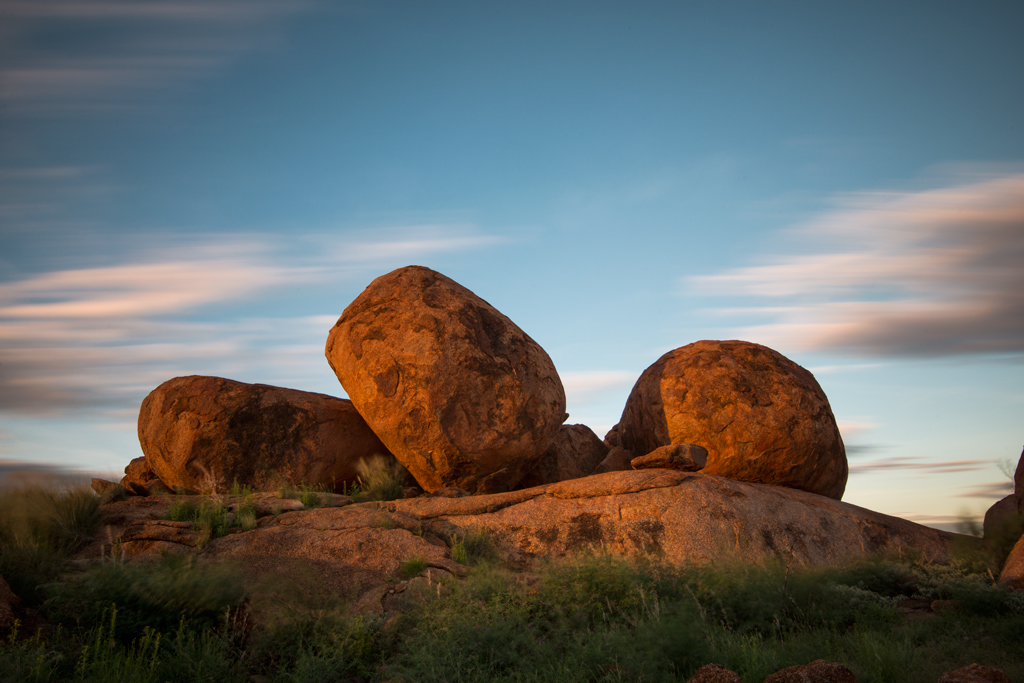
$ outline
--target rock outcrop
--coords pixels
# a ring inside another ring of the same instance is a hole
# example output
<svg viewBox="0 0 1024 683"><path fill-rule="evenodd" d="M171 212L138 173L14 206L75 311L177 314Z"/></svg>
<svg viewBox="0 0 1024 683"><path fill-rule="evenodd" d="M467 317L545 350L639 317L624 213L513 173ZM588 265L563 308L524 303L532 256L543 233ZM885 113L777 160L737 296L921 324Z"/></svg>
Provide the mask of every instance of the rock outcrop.
<svg viewBox="0 0 1024 683"><path fill-rule="evenodd" d="M204 492L224 492L236 482L260 490L271 490L282 484L322 485L334 490L357 479L356 463L377 454L391 456L349 401L321 394L205 376L189 376L172 379L160 385L144 399L139 413L138 436L147 464L163 483L177 491Z"/></svg>
<svg viewBox="0 0 1024 683"><path fill-rule="evenodd" d="M708 449L708 460L703 472L743 481L789 487L840 499L846 487L848 468L843 442L826 396L810 372L767 347L743 341L700 341L666 353L642 374L630 394L620 421L608 436L609 445L619 445L640 457L663 445L692 442Z"/></svg>
<svg viewBox="0 0 1024 683"><path fill-rule="evenodd" d="M384 509L412 517L441 537L477 528L487 529L509 563L527 566L538 558L561 558L592 550L633 557L657 555L671 562L708 562L728 560L757 563L775 559L816 564L835 563L876 553L897 552L912 548L926 560L948 561L950 540L957 536L818 495L787 488L747 483L699 473L651 469L602 474L519 491L454 499L432 498L406 499L383 504Z"/></svg>
<svg viewBox="0 0 1024 683"><path fill-rule="evenodd" d="M540 456L549 448L566 418L564 389L551 360L539 345L491 305L446 276L423 267L409 266L378 277L349 305L330 332L326 346L326 357L356 408L380 438L428 492L454 485L476 493L503 491L514 487Z"/></svg>
<svg viewBox="0 0 1024 683"><path fill-rule="evenodd" d="M580 424L562 426L559 431L552 446L544 453L534 466L522 479L519 486L526 488L589 476L608 454L609 449L589 427Z"/></svg>
<svg viewBox="0 0 1024 683"><path fill-rule="evenodd" d="M169 497L133 498L103 506L104 537L79 553L81 558L96 558L119 552L138 561L168 552L194 552L204 562L232 561L243 571L249 587L273 577L309 582L325 596L335 594L354 600L360 610L380 612L404 562L418 557L436 577L463 575L467 569L453 560L450 548L455 538L486 535L499 559L513 567L529 570L536 562L597 552L629 557L657 557L670 563L754 562L836 563L873 554L912 550L926 561L947 562L952 539L971 540L806 492L672 470L647 469L598 475L513 492L463 497L426 497L354 504L342 495L326 503L341 506L306 510L298 503L256 493L257 522L251 530L232 529L230 535L203 543L198 530L188 523L161 520L170 505ZM241 498L222 497L218 500L232 513L237 511Z"/></svg>

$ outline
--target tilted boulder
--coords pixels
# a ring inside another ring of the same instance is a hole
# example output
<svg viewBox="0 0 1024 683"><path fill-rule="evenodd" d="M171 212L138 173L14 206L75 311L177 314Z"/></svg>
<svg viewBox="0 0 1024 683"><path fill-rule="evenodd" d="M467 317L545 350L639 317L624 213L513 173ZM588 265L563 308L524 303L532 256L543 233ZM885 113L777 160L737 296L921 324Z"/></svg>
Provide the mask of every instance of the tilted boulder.
<svg viewBox="0 0 1024 683"><path fill-rule="evenodd" d="M147 463L163 483L174 489L197 492L226 491L236 482L260 490L271 490L282 484L322 485L333 491L357 479L356 463L377 454L391 456L349 401L321 394L205 376L189 376L172 379L160 385L144 399L139 414L138 435Z"/></svg>
<svg viewBox="0 0 1024 683"><path fill-rule="evenodd" d="M608 438L639 457L667 444L694 443L708 449L708 460L702 472L744 481L791 487L839 499L845 490L848 468L844 445L826 396L811 373L768 347L744 341L700 341L667 353L641 374L628 399L622 417Z"/></svg>
<svg viewBox="0 0 1024 683"><path fill-rule="evenodd" d="M330 332L326 346L327 359L354 405L381 439L428 492L454 485L475 493L510 490L551 445L566 417L564 390L553 363L545 351L511 321L471 291L443 275L423 267L409 266L378 277L349 305Z"/></svg>
<svg viewBox="0 0 1024 683"><path fill-rule="evenodd" d="M595 433L584 424L562 425L552 446L543 454L534 467L522 479L520 486L524 488L584 477L592 473L608 454L609 449Z"/></svg>

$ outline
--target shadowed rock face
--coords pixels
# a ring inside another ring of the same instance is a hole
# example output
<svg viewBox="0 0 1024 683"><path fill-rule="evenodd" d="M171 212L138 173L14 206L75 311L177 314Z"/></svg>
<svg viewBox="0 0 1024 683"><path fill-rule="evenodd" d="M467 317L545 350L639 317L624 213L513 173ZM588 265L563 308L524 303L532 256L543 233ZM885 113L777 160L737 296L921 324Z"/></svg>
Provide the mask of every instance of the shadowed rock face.
<svg viewBox="0 0 1024 683"><path fill-rule="evenodd" d="M709 453L704 473L745 481L792 487L838 499L844 493L848 471L845 449L827 398L810 372L767 347L743 341L700 341L667 353L641 374L629 397L619 424L613 431L621 446L639 457L667 444L693 443L705 447Z"/></svg>
<svg viewBox="0 0 1024 683"><path fill-rule="evenodd" d="M581 424L574 425L562 425L552 445L522 479L520 487L524 488L589 476L608 454L609 449L589 427Z"/></svg>
<svg viewBox="0 0 1024 683"><path fill-rule="evenodd" d="M168 487L207 492L215 482L215 489L222 492L236 482L261 490L273 489L281 483L323 485L333 489L356 480L356 462L376 454L390 455L349 401L320 394L204 376L188 376L169 380L150 393L141 406L138 425L139 440L148 465Z"/></svg>
<svg viewBox="0 0 1024 683"><path fill-rule="evenodd" d="M565 395L554 365L542 348L507 318L463 286L425 267L409 266L377 278L348 306L328 336L326 357L352 401L374 431L427 492L453 486L480 493L509 490L551 444L565 418Z"/></svg>

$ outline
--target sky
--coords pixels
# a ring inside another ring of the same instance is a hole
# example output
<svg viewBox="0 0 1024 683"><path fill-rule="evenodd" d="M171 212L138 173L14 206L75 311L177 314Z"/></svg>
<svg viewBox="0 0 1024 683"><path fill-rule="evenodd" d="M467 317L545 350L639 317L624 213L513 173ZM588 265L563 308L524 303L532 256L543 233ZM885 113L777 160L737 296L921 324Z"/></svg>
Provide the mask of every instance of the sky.
<svg viewBox="0 0 1024 683"><path fill-rule="evenodd" d="M978 517L1004 494L1024 443L1024 266L1024 4L933 0L892 2L458 2L270 0L0 0L0 472L116 472L141 453L136 436L137 409L148 391L175 375L207 374L345 396L322 354L328 331L347 305L375 277L408 264L426 265L460 282L512 319L550 354L566 387L569 423L585 423L601 436L616 422L635 379L664 352L701 339L743 339L767 345L811 370L831 400L852 468L844 501L939 527Z"/></svg>

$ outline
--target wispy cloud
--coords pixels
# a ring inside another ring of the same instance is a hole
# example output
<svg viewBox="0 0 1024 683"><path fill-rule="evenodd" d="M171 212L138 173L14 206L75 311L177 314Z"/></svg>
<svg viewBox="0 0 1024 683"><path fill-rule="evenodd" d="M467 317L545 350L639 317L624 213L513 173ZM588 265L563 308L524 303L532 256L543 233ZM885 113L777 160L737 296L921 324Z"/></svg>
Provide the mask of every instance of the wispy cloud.
<svg viewBox="0 0 1024 683"><path fill-rule="evenodd" d="M433 255L486 247L501 241L467 226L421 226L379 232L376 242L368 236L331 238L320 235L289 235L287 245L279 237L242 235L205 240L184 252L164 252L164 257L138 256L119 265L43 273L0 284L0 411L32 415L58 415L74 409L112 410L136 405L158 383L179 374L251 375L256 367L268 372L262 381L330 373L321 354L326 333L349 299L322 295L323 291L358 294L370 272L381 272ZM269 296L285 300L276 310L253 304ZM318 243L322 249L297 254L295 243ZM213 306L220 306L215 318L203 313Z"/></svg>
<svg viewBox="0 0 1024 683"><path fill-rule="evenodd" d="M788 350L826 350L868 356L944 355L1024 351L1024 200L1024 172L980 179L930 191L861 193L844 198L841 207L810 222L798 231L805 242L825 240L825 250L775 258L764 264L686 280L689 290L705 295L729 295L762 302L744 310L764 314L770 321L738 329L737 335Z"/></svg>
<svg viewBox="0 0 1024 683"><path fill-rule="evenodd" d="M992 482L975 485L971 487L964 492L956 495L959 497L969 497L991 499L1000 499L1014 492L1014 482L1005 480L1000 482Z"/></svg>
<svg viewBox="0 0 1024 683"><path fill-rule="evenodd" d="M286 15L310 9L314 3L301 0L207 0L198 3L172 0L112 0L105 2L54 0L0 0L0 16L4 16L5 66L0 71L0 101L12 112L40 114L109 110L137 104L141 98L159 89L179 85L214 72L246 51L274 43L276 33ZM78 39L55 44L47 37L55 30L74 32Z"/></svg>
<svg viewBox="0 0 1024 683"><path fill-rule="evenodd" d="M851 474L857 474L885 470L914 470L932 474L942 474L973 471L984 469L991 466L994 461L982 459L975 459L944 461L932 461L921 457L911 456L900 456L869 462L850 463L849 469Z"/></svg>

